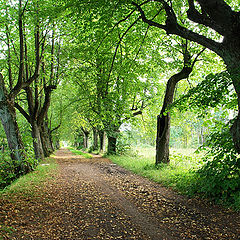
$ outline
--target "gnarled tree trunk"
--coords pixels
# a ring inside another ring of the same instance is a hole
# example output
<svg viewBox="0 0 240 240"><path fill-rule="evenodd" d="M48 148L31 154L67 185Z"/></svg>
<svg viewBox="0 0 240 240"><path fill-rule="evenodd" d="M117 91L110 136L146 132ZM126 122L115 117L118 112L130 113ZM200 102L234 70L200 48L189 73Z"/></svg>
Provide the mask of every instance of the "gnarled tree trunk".
<svg viewBox="0 0 240 240"><path fill-rule="evenodd" d="M51 134L46 121L44 121L41 126L41 141L43 146L44 156L47 157L48 157L54 152L54 148L51 140Z"/></svg>
<svg viewBox="0 0 240 240"><path fill-rule="evenodd" d="M37 121L33 121L35 120L31 121L32 132L33 144L35 154L35 158L40 160L44 158L44 154L42 142L41 138L40 129L37 123Z"/></svg>
<svg viewBox="0 0 240 240"><path fill-rule="evenodd" d="M31 169L27 164L28 163L24 163L25 158L24 151L24 147L16 119L16 114L14 106L14 103L10 100L8 98L3 79L2 75L0 73L0 117L7 139L9 148L11 152L11 157L16 163L16 173L18 176L24 173L28 173Z"/></svg>

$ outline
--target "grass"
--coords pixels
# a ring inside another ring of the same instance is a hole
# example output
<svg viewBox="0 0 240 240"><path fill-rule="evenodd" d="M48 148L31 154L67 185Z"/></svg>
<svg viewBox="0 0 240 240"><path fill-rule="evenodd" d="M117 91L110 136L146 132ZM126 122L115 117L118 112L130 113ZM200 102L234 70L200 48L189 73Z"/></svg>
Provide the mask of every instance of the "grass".
<svg viewBox="0 0 240 240"><path fill-rule="evenodd" d="M2 190L0 192L0 198L5 197L12 195L21 195L32 196L36 194L36 190L39 190L47 180L48 179L52 178L56 173L57 165L55 161L51 158L48 158L41 163L37 166L36 170L19 178L13 182L13 183Z"/></svg>
<svg viewBox="0 0 240 240"><path fill-rule="evenodd" d="M76 155L80 155L86 158L91 159L92 157L92 155L88 153L84 152L80 150L77 150L73 148L69 147L68 149L73 153Z"/></svg>
<svg viewBox="0 0 240 240"><path fill-rule="evenodd" d="M141 175L166 186L169 186L183 193L191 195L191 190L190 186L194 178L194 174L193 169L198 169L202 164L201 159L201 155L194 153L194 149L171 149L170 158L170 164L161 164L155 167L155 152L154 148L139 148L134 150L136 150L138 154L135 156L109 156L110 159L115 163L134 172L135 173Z"/></svg>
<svg viewBox="0 0 240 240"><path fill-rule="evenodd" d="M0 204L6 200L14 204L20 204L20 201L24 199L30 199L35 202L37 199L41 199L44 193L43 189L47 186L47 181L53 178L57 173L57 164L53 158L48 158L42 162L37 166L36 170L21 177L14 181L13 183L2 190L0 190ZM16 230L11 226L5 225L4 223L0 223L0 240L7 239L12 239L9 237Z"/></svg>

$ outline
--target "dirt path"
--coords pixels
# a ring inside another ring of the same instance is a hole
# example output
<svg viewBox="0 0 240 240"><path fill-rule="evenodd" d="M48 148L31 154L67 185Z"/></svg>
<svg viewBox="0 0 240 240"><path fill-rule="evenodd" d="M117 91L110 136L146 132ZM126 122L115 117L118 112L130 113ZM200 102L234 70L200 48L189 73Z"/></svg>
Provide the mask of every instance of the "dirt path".
<svg viewBox="0 0 240 240"><path fill-rule="evenodd" d="M56 154L56 158L59 164L60 172L57 179L50 181L39 199L35 200L27 199L19 201L19 205L7 203L2 207L1 211L9 211L4 223L14 227L17 231L9 238L5 237L4 239L54 239L70 239L74 240L81 239L105 239L137 239L141 240L150 239L154 240L169 239L240 239L240 215L236 213L194 200L190 200L179 195L174 192L144 178L135 175L104 158L96 157L92 159L84 159L79 156L74 156L67 150L59 150Z"/></svg>

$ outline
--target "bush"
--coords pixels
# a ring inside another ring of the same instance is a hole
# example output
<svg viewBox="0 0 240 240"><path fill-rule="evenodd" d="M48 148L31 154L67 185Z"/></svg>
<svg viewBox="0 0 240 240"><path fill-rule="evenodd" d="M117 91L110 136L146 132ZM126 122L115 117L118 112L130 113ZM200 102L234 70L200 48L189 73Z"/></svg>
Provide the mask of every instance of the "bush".
<svg viewBox="0 0 240 240"><path fill-rule="evenodd" d="M124 154L132 155L132 154L131 150L132 151L130 142L129 138L130 137L126 135L126 137L124 134L120 134L117 140L117 147L116 145L117 150L117 154L120 155L126 155Z"/></svg>
<svg viewBox="0 0 240 240"><path fill-rule="evenodd" d="M10 155L6 152L1 152L0 155L0 189L4 189L3 188L11 183L17 177L15 171L16 164L14 163L10 157Z"/></svg>
<svg viewBox="0 0 240 240"><path fill-rule="evenodd" d="M20 167L19 163L11 159L9 150L7 150L3 152L0 152L0 189L2 189L13 182L16 179L20 176L25 174L27 172L22 172L18 170L22 168ZM38 161L34 158L34 154L32 148L30 147L24 151L25 158L25 162L22 164L27 167L29 168L27 169L34 170L38 164Z"/></svg>
<svg viewBox="0 0 240 240"><path fill-rule="evenodd" d="M222 132L215 132L210 135L207 144L211 147L204 158L205 163L196 173L196 177L195 192L200 193L207 197L229 205L237 206L237 201L240 202L240 159L234 147L232 139L228 127L224 128Z"/></svg>

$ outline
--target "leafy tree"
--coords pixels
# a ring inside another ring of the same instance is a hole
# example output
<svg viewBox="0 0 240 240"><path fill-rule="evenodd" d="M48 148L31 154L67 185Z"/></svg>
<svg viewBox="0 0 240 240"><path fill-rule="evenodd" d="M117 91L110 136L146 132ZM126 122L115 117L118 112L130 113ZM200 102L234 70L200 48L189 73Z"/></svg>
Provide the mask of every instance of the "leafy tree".
<svg viewBox="0 0 240 240"><path fill-rule="evenodd" d="M239 27L238 8L236 2L229 3L223 0L212 1L196 0L198 1L190 0L186 2L173 1L171 4L163 0L152 0L154 1L138 2L132 2L131 4L135 6L140 13L141 19L149 25L163 30L168 34L173 34L195 42L213 51L221 57L225 63L238 98L238 115L231 128L231 131L235 147L239 153L240 151L240 126L240 113L239 106L240 99L239 68L238 64L240 56L238 47L240 46L238 31L239 33ZM157 19L153 19L154 14L158 15ZM221 36L223 40L218 41ZM190 23L192 22L196 23L194 25ZM208 34L206 34L206 29L208 30Z"/></svg>
<svg viewBox="0 0 240 240"><path fill-rule="evenodd" d="M1 31L6 44L7 59L6 63L7 63L6 71L2 74L0 74L0 118L6 134L8 140L8 144L12 160L16 162L16 168L15 170L18 175L27 172L31 170L31 166L25 161L26 157L25 150L16 119L16 114L14 106L15 100L20 93L22 89L29 86L34 80L38 76L39 66L37 63L34 69L32 74L26 78L24 74L24 43L25 45L24 33L23 18L26 10L21 0L19 0L18 5L18 14L14 9L4 2L0 2L4 13L2 17L1 15L1 20L5 29ZM9 22L17 23L18 29L18 36L19 44L17 49L14 42L10 42L10 35L12 32L10 31ZM19 57L16 62L18 67L13 71L12 64L12 57L10 47L12 47L16 53L19 52ZM8 88L4 78L8 76ZM13 77L14 72L17 72L16 76ZM15 77L17 79L15 82Z"/></svg>

